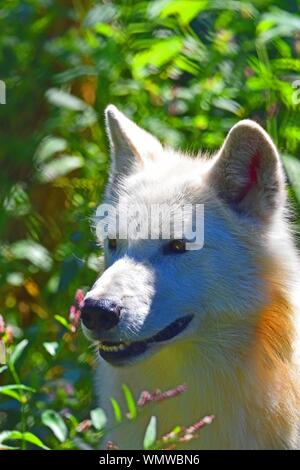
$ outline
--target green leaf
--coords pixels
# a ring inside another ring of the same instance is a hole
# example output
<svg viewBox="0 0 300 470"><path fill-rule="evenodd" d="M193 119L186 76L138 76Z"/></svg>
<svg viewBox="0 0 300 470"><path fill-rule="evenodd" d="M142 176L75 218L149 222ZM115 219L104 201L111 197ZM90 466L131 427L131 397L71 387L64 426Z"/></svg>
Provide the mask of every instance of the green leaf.
<svg viewBox="0 0 300 470"><path fill-rule="evenodd" d="M98 118L96 113L92 108L88 108L88 109L76 117L73 128L75 130L81 130L85 128L89 127L96 123Z"/></svg>
<svg viewBox="0 0 300 470"><path fill-rule="evenodd" d="M87 109L88 105L83 101L77 97L57 88L52 88L46 91L46 97L50 103L60 107L66 108L75 111L83 111Z"/></svg>
<svg viewBox="0 0 300 470"><path fill-rule="evenodd" d="M52 160L46 164L39 168L40 173L38 179L42 182L50 182L75 170L82 167L84 163L84 159L81 156L63 155Z"/></svg>
<svg viewBox="0 0 300 470"><path fill-rule="evenodd" d="M90 412L92 424L98 431L102 430L105 426L107 422L107 418L104 411L100 408L96 408Z"/></svg>
<svg viewBox="0 0 300 470"><path fill-rule="evenodd" d="M229 0L210 0L157 0L150 3L149 12L152 17L158 16L162 18L170 16L176 15L181 23L185 26L189 24L197 15L203 11L215 10L237 11L248 17L254 16L258 13L252 2Z"/></svg>
<svg viewBox="0 0 300 470"><path fill-rule="evenodd" d="M54 74L53 78L56 83L65 83L70 82L79 77L86 76L96 76L98 75L97 70L97 68L91 65L78 65L71 68L68 68L65 70L56 74ZM103 25L103 27L106 26L109 28L111 27L108 25ZM98 31L98 26L97 24L97 28L94 29Z"/></svg>
<svg viewBox="0 0 300 470"><path fill-rule="evenodd" d="M257 31L259 36L259 41L266 42L272 40L280 36L290 37L295 35L296 33L300 31L300 17L295 13L288 12L278 8L273 8L271 11L262 15L261 20L257 27Z"/></svg>
<svg viewBox="0 0 300 470"><path fill-rule="evenodd" d="M101 24L109 23L113 20L117 13L117 8L111 3L110 3L106 5L96 5L88 11L88 12L83 22L83 26L89 28L96 25Z"/></svg>
<svg viewBox="0 0 300 470"><path fill-rule="evenodd" d="M24 400L23 394L18 392L27 392L34 393L37 391L33 388L29 387L22 384L11 384L13 385L8 385L0 386L0 394L8 396L15 399L20 402L23 402Z"/></svg>
<svg viewBox="0 0 300 470"><path fill-rule="evenodd" d="M284 58L280 59L275 59L271 61L272 67L276 70L280 70L278 71L285 70L299 72L300 72L300 60L298 59Z"/></svg>
<svg viewBox="0 0 300 470"><path fill-rule="evenodd" d="M155 416L152 416L146 429L145 435L144 437L143 446L144 450L148 450L155 444L157 432L157 420Z"/></svg>
<svg viewBox="0 0 300 470"><path fill-rule="evenodd" d="M49 271L52 266L52 259L47 249L40 244L32 240L21 240L16 242L10 246L10 250L12 255L15 259L26 259L32 264L44 271Z"/></svg>
<svg viewBox="0 0 300 470"><path fill-rule="evenodd" d="M49 448L36 436L32 433L28 432L23 433L18 431L3 431L0 435L0 445L2 444L1 443L7 440L25 440L25 441L35 445L40 448L41 448L45 450L49 450Z"/></svg>
<svg viewBox="0 0 300 470"><path fill-rule="evenodd" d="M7 359L6 348L5 344L0 338L0 364L5 364L7 363ZM0 370L1 372L2 368L2 366ZM6 367L5 365L4 367Z"/></svg>
<svg viewBox="0 0 300 470"><path fill-rule="evenodd" d="M284 155L282 156L285 168L288 175L289 179L298 201L300 204L300 161L296 158L290 155Z"/></svg>
<svg viewBox="0 0 300 470"><path fill-rule="evenodd" d="M23 183L17 183L12 186L3 203L3 207L9 212L13 214L13 216L23 216L28 214L31 209L31 205L30 200L28 194L26 190L26 185Z"/></svg>
<svg viewBox="0 0 300 470"><path fill-rule="evenodd" d="M62 325L67 329L70 330L71 328L69 324L67 319L64 317L60 315L55 315L54 318Z"/></svg>
<svg viewBox="0 0 300 470"><path fill-rule="evenodd" d="M21 447L16 447L5 445L0 443L0 450L19 450L20 448Z"/></svg>
<svg viewBox="0 0 300 470"><path fill-rule="evenodd" d="M122 420L122 414L121 409L117 401L113 398L110 398L113 409L116 422L120 423Z"/></svg>
<svg viewBox="0 0 300 470"><path fill-rule="evenodd" d="M13 351L10 356L9 360L9 364L14 365L16 361L20 358L24 350L27 346L29 342L27 339L23 339L21 342L16 345Z"/></svg>
<svg viewBox="0 0 300 470"><path fill-rule="evenodd" d="M68 430L66 425L64 421L60 415L56 412L56 411L48 409L50 410L45 410L42 414L42 421L44 425L50 428L56 437L60 442L64 442L66 439L68 434Z"/></svg>
<svg viewBox="0 0 300 470"><path fill-rule="evenodd" d="M130 414L130 419L135 419L137 415L137 409L135 401L133 397L132 393L126 384L123 384L122 387L126 402L128 408L129 416Z"/></svg>
<svg viewBox="0 0 300 470"><path fill-rule="evenodd" d="M22 434L21 439L23 439L28 442L33 444L45 450L50 450L39 438L32 433L28 432L26 432Z"/></svg>
<svg viewBox="0 0 300 470"><path fill-rule="evenodd" d="M11 389L27 391L32 392L36 392L36 390L34 388L27 386L23 384L10 384L12 385L8 385L0 386L0 391L6 389Z"/></svg>
<svg viewBox="0 0 300 470"><path fill-rule="evenodd" d="M21 286L24 282L24 274L19 272L12 272L7 275L6 279L8 283L9 284L15 286Z"/></svg>
<svg viewBox="0 0 300 470"><path fill-rule="evenodd" d="M0 369L0 374L4 372L6 369L7 371L7 366L5 365L3 366L1 366Z"/></svg>
<svg viewBox="0 0 300 470"><path fill-rule="evenodd" d="M162 18L172 15L176 15L179 19L182 24L185 25L189 24L200 12L206 9L209 3L207 0L176 0L178 1L170 0L159 0L161 1L151 2L149 9L150 16L154 17L159 15Z"/></svg>
<svg viewBox="0 0 300 470"><path fill-rule="evenodd" d="M3 389L3 391L1 386L0 388L0 394L8 396L11 398L15 399L20 402L23 402L23 396L21 395L16 391L8 389Z"/></svg>
<svg viewBox="0 0 300 470"><path fill-rule="evenodd" d="M239 103L233 100L221 97L219 97L213 100L214 107L215 105L217 108L225 110L230 112L236 115L241 115L242 111L242 108Z"/></svg>
<svg viewBox="0 0 300 470"><path fill-rule="evenodd" d="M70 422L71 426L71 433L72 431L72 430L76 432L76 430L79 424L77 418L69 412L66 412L64 415L65 419L66 419Z"/></svg>
<svg viewBox="0 0 300 470"><path fill-rule="evenodd" d="M54 357L56 355L59 344L56 342L44 342L43 345L46 350L50 355Z"/></svg>
<svg viewBox="0 0 300 470"><path fill-rule="evenodd" d="M50 136L44 139L39 145L35 154L35 158L38 163L43 162L56 153L65 151L68 145L66 139Z"/></svg>
<svg viewBox="0 0 300 470"><path fill-rule="evenodd" d="M179 37L171 37L159 41L146 50L141 52L138 52L133 59L132 64L133 73L137 78L141 78L149 74L147 67L150 65L158 68L163 66L173 58L177 56L181 51L183 47L183 39Z"/></svg>

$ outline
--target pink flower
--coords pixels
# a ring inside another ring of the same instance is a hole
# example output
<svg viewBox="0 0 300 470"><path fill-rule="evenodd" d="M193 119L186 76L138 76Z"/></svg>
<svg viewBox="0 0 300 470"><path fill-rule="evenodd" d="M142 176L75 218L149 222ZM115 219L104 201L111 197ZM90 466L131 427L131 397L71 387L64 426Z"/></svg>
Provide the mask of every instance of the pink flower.
<svg viewBox="0 0 300 470"><path fill-rule="evenodd" d="M70 308L69 315L69 320L71 324L71 328L72 332L76 332L79 324L81 313L79 309L75 306L73 304Z"/></svg>
<svg viewBox="0 0 300 470"><path fill-rule="evenodd" d="M119 447L111 441L108 441L106 444L106 449L109 450L119 450Z"/></svg>
<svg viewBox="0 0 300 470"><path fill-rule="evenodd" d="M82 289L78 289L76 292L75 296L76 306L77 304L78 308L82 308L81 307L83 303L84 297L84 293Z"/></svg>
<svg viewBox="0 0 300 470"><path fill-rule="evenodd" d="M211 424L215 417L214 415L209 415L211 416L207 416L202 419L189 427L185 429L185 432L189 434L191 433L192 434L199 430L208 424Z"/></svg>
<svg viewBox="0 0 300 470"><path fill-rule="evenodd" d="M91 420L87 419L84 420L78 424L77 429L78 432L84 432L90 429L92 425L92 424Z"/></svg>
<svg viewBox="0 0 300 470"><path fill-rule="evenodd" d="M4 341L1 338L0 341L0 367L1 365L6 363L6 349Z"/></svg>
<svg viewBox="0 0 300 470"><path fill-rule="evenodd" d="M5 322L3 317L0 313L0 333L5 333Z"/></svg>
<svg viewBox="0 0 300 470"><path fill-rule="evenodd" d="M77 310L75 306L73 305L71 305L69 312L69 318L72 323L77 317Z"/></svg>
<svg viewBox="0 0 300 470"><path fill-rule="evenodd" d="M198 437L197 432L198 431L204 427L209 424L211 424L215 417L214 415L210 415L205 417L189 427L184 429L184 435L180 438L180 442L187 442Z"/></svg>
<svg viewBox="0 0 300 470"><path fill-rule="evenodd" d="M143 407L146 403L151 402L155 402L164 400L170 398L172 398L183 393L187 390L187 386L184 384L172 389L163 392L158 389L152 393L151 393L147 391L142 391L142 392L139 399L137 403L139 407Z"/></svg>
<svg viewBox="0 0 300 470"><path fill-rule="evenodd" d="M71 324L71 330L72 332L76 332L80 321L81 312L80 310L82 306L84 298L84 292L80 289L79 288L76 292L75 297L75 305L71 305L69 312L69 320Z"/></svg>
<svg viewBox="0 0 300 470"><path fill-rule="evenodd" d="M247 78L252 76L254 75L254 71L251 67L247 67L244 69L244 73Z"/></svg>
<svg viewBox="0 0 300 470"><path fill-rule="evenodd" d="M7 326L6 329L7 342L10 344L13 342L14 336L13 328L11 326Z"/></svg>

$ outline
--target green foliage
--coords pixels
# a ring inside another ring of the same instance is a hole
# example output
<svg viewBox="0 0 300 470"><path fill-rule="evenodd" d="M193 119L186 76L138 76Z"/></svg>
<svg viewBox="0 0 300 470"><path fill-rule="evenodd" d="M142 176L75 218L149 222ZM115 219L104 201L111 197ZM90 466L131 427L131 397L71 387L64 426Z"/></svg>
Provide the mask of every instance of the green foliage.
<svg viewBox="0 0 300 470"><path fill-rule="evenodd" d="M92 410L90 414L91 416L91 420L93 425L96 430L101 431L105 426L107 422L107 420L106 416L104 412L101 408L97 408L93 410Z"/></svg>
<svg viewBox="0 0 300 470"><path fill-rule="evenodd" d="M103 119L103 110L111 101L142 126L154 133L165 143L195 153L200 147L212 152L221 144L229 128L241 118L250 117L257 120L269 131L282 153L290 184L290 195L300 216L299 168L300 132L300 38L299 0L255 0L251 2L227 0L155 0L148 2L142 0L94 1L15 0L0 3L0 79L6 83L6 105L0 105L1 126L0 171L1 204L0 215L0 311L9 327L0 336L0 348L6 347L7 365L0 365L0 442L20 443L21 447L78 448L84 442L96 447L103 432L105 417L93 402L92 385L93 352L70 319L68 312L77 287L89 288L102 266L102 255L94 240L89 221L101 197L107 177L107 142ZM111 399L116 422L137 418L138 409L129 389L123 386L127 410ZM147 448L155 441L153 419L145 437ZM91 423L85 433L81 430L91 408ZM174 433L175 437L182 431L179 427Z"/></svg>
<svg viewBox="0 0 300 470"><path fill-rule="evenodd" d="M56 437L60 442L64 442L66 439L68 434L68 430L66 425L63 419L56 411L52 410L45 410L42 414L41 418L44 425L50 428Z"/></svg>
<svg viewBox="0 0 300 470"><path fill-rule="evenodd" d="M128 408L128 415L130 419L135 419L137 415L137 409L134 398L130 390L126 384L123 384L122 387L125 398L126 403Z"/></svg>
<svg viewBox="0 0 300 470"><path fill-rule="evenodd" d="M144 438L143 446L145 450L147 450L151 449L154 445L156 441L157 431L157 421L155 416L152 416L147 426Z"/></svg>

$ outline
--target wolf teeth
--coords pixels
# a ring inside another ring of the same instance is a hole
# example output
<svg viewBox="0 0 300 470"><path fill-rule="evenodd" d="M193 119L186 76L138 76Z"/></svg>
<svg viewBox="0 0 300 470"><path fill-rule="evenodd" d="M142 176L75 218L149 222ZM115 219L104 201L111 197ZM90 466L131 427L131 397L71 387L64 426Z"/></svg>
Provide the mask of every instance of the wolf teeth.
<svg viewBox="0 0 300 470"><path fill-rule="evenodd" d="M124 350L128 344L124 343L120 343L119 345L111 346L107 346L100 342L99 345L99 349L106 352L116 352L122 350Z"/></svg>

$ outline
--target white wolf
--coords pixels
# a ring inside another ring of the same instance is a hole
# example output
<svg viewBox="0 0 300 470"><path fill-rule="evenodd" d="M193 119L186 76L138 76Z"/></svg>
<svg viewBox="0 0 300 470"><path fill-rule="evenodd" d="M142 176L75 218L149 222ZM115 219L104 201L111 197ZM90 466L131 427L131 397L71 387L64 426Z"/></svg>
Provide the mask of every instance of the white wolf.
<svg viewBox="0 0 300 470"><path fill-rule="evenodd" d="M219 152L212 158L193 158L163 147L155 137L140 128L110 104L106 111L106 123L111 146L112 164L105 202L115 206L135 204L148 208L156 204L166 204L171 209L187 204L204 204L204 247L198 250L185 250L185 239L144 239L137 237L122 239L110 234L104 241L106 269L86 295L82 311L83 328L88 336L97 341L100 355L98 388L102 406L113 421L109 397L114 397L125 406L120 385L128 384L137 399L142 390L170 389L182 384L187 384L187 392L158 404L149 403L135 422L115 427L108 437L122 449L141 448L145 429L151 415L157 415L159 436L167 433L177 425L189 426L208 414L215 414L214 422L202 430L198 439L182 445L182 448L209 449L269 449L294 448L298 446L300 404L299 368L299 263L286 217L286 195L283 170L276 148L267 133L253 121L243 120L232 128Z"/></svg>

